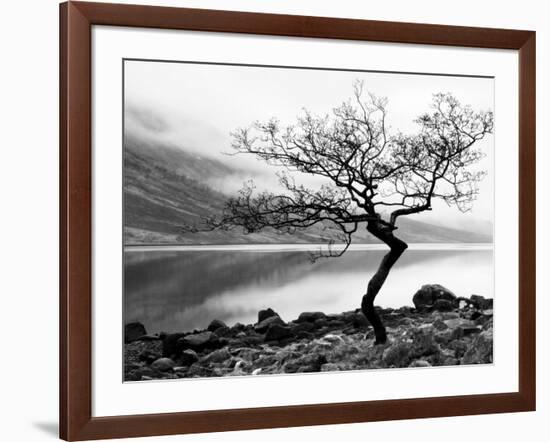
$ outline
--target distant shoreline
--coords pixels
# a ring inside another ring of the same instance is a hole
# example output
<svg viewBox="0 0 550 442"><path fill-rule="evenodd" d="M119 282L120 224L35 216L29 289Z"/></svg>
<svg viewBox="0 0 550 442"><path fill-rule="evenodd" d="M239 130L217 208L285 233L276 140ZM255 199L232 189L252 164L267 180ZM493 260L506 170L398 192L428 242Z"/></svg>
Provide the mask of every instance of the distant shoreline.
<svg viewBox="0 0 550 442"><path fill-rule="evenodd" d="M166 251L259 251L266 252L299 251L318 251L319 249L328 250L327 243L307 244L245 244L215 245L217 244L203 245L165 244L146 244L124 245L124 252ZM493 250L495 244L491 243L411 243L408 250L429 251L445 250L460 251ZM352 244L347 251L371 251L386 250L389 248L384 244ZM335 244L330 247L334 251L343 249L345 245L339 244Z"/></svg>

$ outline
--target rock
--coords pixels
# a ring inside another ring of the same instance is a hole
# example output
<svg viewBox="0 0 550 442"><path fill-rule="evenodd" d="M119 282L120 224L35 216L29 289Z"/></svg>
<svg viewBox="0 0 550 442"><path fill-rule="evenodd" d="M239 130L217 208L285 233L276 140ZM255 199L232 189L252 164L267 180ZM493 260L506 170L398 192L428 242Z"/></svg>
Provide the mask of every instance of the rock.
<svg viewBox="0 0 550 442"><path fill-rule="evenodd" d="M135 341L147 334L146 330L143 324L139 322L133 322L125 325L125 343L130 343Z"/></svg>
<svg viewBox="0 0 550 442"><path fill-rule="evenodd" d="M413 340L411 352L412 357L417 358L425 356L428 356L439 353L440 351L439 347L435 340L433 331L429 330L414 330L413 333Z"/></svg>
<svg viewBox="0 0 550 442"><path fill-rule="evenodd" d="M231 329L233 331L238 333L243 331L245 329L245 325L239 322L238 322L232 326Z"/></svg>
<svg viewBox="0 0 550 442"><path fill-rule="evenodd" d="M470 296L470 301L476 308L481 310L492 309L493 307L493 299L488 299L482 296L474 294Z"/></svg>
<svg viewBox="0 0 550 442"><path fill-rule="evenodd" d="M452 312L443 312L442 311L441 316L443 320L451 319L455 319L460 318L460 314L454 311Z"/></svg>
<svg viewBox="0 0 550 442"><path fill-rule="evenodd" d="M465 341L461 340L456 340L449 342L447 346L449 349L454 351L455 358L460 359L461 359L464 354L467 350L468 349L468 345Z"/></svg>
<svg viewBox="0 0 550 442"><path fill-rule="evenodd" d="M159 335L144 335L140 337L136 340L146 342L157 341L161 339Z"/></svg>
<svg viewBox="0 0 550 442"><path fill-rule="evenodd" d="M387 366L400 367L406 367L409 363L411 351L411 344L404 342L400 342L389 347L385 349L382 355L382 360Z"/></svg>
<svg viewBox="0 0 550 442"><path fill-rule="evenodd" d="M226 326L221 326L223 327L218 327L214 332L215 335L219 337L229 336L231 334L231 330L230 328Z"/></svg>
<svg viewBox="0 0 550 442"><path fill-rule="evenodd" d="M160 358L155 361L151 364L151 368L158 371L163 372L171 371L175 367L175 363L172 359L168 358Z"/></svg>
<svg viewBox="0 0 550 442"><path fill-rule="evenodd" d="M125 374L125 381L140 381L142 376L139 372L139 370L133 370Z"/></svg>
<svg viewBox="0 0 550 442"><path fill-rule="evenodd" d="M448 329L448 326L440 319L438 319L433 322L433 327L436 329L441 331L444 330Z"/></svg>
<svg viewBox="0 0 550 442"><path fill-rule="evenodd" d="M272 316L265 319L259 323L254 326L254 328L257 332L261 333L265 333L270 326L274 324L282 325L286 325L284 321L277 315L278 316Z"/></svg>
<svg viewBox="0 0 550 442"><path fill-rule="evenodd" d="M489 329L480 333L472 342L471 344L464 354L462 360L462 364L484 364L493 362L493 330Z"/></svg>
<svg viewBox="0 0 550 442"><path fill-rule="evenodd" d="M434 339L437 343L444 344L445 344L454 339L453 336L454 330L448 329L439 332L434 335Z"/></svg>
<svg viewBox="0 0 550 442"><path fill-rule="evenodd" d="M218 319L215 319L208 325L207 330L213 332L222 327L226 327L227 329L227 325L222 321Z"/></svg>
<svg viewBox="0 0 550 442"><path fill-rule="evenodd" d="M326 315L322 312L305 312L301 313L296 321L297 323L308 322L314 322L320 319L326 319Z"/></svg>
<svg viewBox="0 0 550 442"><path fill-rule="evenodd" d="M226 348L222 348L214 351L205 356L201 359L201 363L207 363L205 364L216 363L220 363L226 360L231 358L231 354L229 352Z"/></svg>
<svg viewBox="0 0 550 442"><path fill-rule="evenodd" d="M444 299L437 299L434 303L432 307L433 311L448 312L453 311L456 307L455 303L451 301Z"/></svg>
<svg viewBox="0 0 550 442"><path fill-rule="evenodd" d="M159 372L148 367L143 367L140 369L135 371L135 375L136 374L138 379L137 380L141 379L141 376L148 376L152 378L158 375Z"/></svg>
<svg viewBox="0 0 550 442"><path fill-rule="evenodd" d="M433 334L435 331L436 330L433 324L434 323L425 323L418 326L414 331L413 329L413 333L416 332L429 333Z"/></svg>
<svg viewBox="0 0 550 442"><path fill-rule="evenodd" d="M323 340L327 341L332 344L339 344L344 343L344 341L342 337L338 335L332 334L328 334L324 336L323 335Z"/></svg>
<svg viewBox="0 0 550 442"><path fill-rule="evenodd" d="M478 325L474 325L476 326L462 327L461 327L463 331L464 335L464 336L468 336L472 334L479 333L482 331L482 327Z"/></svg>
<svg viewBox="0 0 550 442"><path fill-rule="evenodd" d="M184 349L192 349L196 351L200 351L209 348L215 348L220 345L219 338L213 332L208 331L187 335L181 338L177 341L180 346Z"/></svg>
<svg viewBox="0 0 550 442"><path fill-rule="evenodd" d="M457 340L462 339L464 335L464 329L461 327L459 326L451 330L450 340L454 341Z"/></svg>
<svg viewBox="0 0 550 442"><path fill-rule="evenodd" d="M353 319L352 323L354 328L359 329L365 329L369 327L369 322L363 313L356 313L353 318Z"/></svg>
<svg viewBox="0 0 550 442"><path fill-rule="evenodd" d="M453 329L458 327L465 328L471 327L475 327L475 323L473 321L461 318L454 318L452 319L448 319L442 322L449 328Z"/></svg>
<svg viewBox="0 0 550 442"><path fill-rule="evenodd" d="M299 373L310 372L319 372L323 364L327 363L326 356L323 354L316 354L307 354L295 359L292 359L284 364L283 368L285 373L294 373L301 372Z"/></svg>
<svg viewBox="0 0 550 442"><path fill-rule="evenodd" d="M265 309L258 312L258 319L257 323L260 323L266 319L270 317L277 316L279 316L273 309L269 308Z"/></svg>
<svg viewBox="0 0 550 442"><path fill-rule="evenodd" d="M311 332L315 327L313 323L307 322L303 322L301 323L291 323L290 326L292 330L292 332L296 334L300 332Z"/></svg>
<svg viewBox="0 0 550 442"><path fill-rule="evenodd" d="M424 367L430 367L432 366L428 361L424 360L415 360L414 362L413 360L409 366L409 367L413 368Z"/></svg>
<svg viewBox="0 0 550 442"><path fill-rule="evenodd" d="M322 328L328 325L328 322L326 318L319 318L315 320L313 324L314 324L315 328L321 329Z"/></svg>
<svg viewBox="0 0 550 442"><path fill-rule="evenodd" d="M442 365L444 366L448 366L459 365L459 360L453 357L448 357L444 359Z"/></svg>
<svg viewBox="0 0 550 442"><path fill-rule="evenodd" d="M138 359L148 364L150 364L159 358L160 355L151 351L147 349L142 352L139 355Z"/></svg>
<svg viewBox="0 0 550 442"><path fill-rule="evenodd" d="M182 352L180 357L179 360L180 363L185 366L189 366L199 360L199 358L197 354L194 350L190 349L187 349Z"/></svg>
<svg viewBox="0 0 550 442"><path fill-rule="evenodd" d="M256 335L250 336L246 335L246 336L239 338L240 344L242 346L246 346L250 347L251 346L255 346L263 343L264 339L264 337L260 335Z"/></svg>
<svg viewBox="0 0 550 442"><path fill-rule="evenodd" d="M425 311L432 308L436 301L441 300L450 301L455 309L458 305L457 297L448 289L438 284L428 284L422 286L415 294L413 297L413 302L417 310L421 311Z"/></svg>
<svg viewBox="0 0 550 442"><path fill-rule="evenodd" d="M271 324L267 330L265 337L265 341L278 341L292 336L292 332L290 327L277 324Z"/></svg>
<svg viewBox="0 0 550 442"><path fill-rule="evenodd" d="M208 377L213 375L213 373L211 369L201 366L198 362L193 364L189 367L187 374L187 377Z"/></svg>
<svg viewBox="0 0 550 442"><path fill-rule="evenodd" d="M349 362L339 362L335 363L326 363L321 366L321 372L338 371L346 371L353 370L357 368L357 365L353 363Z"/></svg>
<svg viewBox="0 0 550 442"><path fill-rule="evenodd" d="M181 344L179 344L179 340L187 335L184 333L175 333L171 334L161 334L162 344L162 357L170 357L177 356L182 352L183 348Z"/></svg>
<svg viewBox="0 0 550 442"><path fill-rule="evenodd" d="M304 340L304 339L308 341L312 340L314 337L315 336L311 333L306 331L298 331L295 336L296 338L297 339Z"/></svg>

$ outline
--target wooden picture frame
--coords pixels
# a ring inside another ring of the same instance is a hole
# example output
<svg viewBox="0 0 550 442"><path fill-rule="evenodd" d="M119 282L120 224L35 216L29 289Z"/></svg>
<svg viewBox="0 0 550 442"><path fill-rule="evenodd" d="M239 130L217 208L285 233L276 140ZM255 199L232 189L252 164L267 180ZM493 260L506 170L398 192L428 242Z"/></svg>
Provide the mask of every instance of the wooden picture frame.
<svg viewBox="0 0 550 442"><path fill-rule="evenodd" d="M299 426L527 411L535 410L535 243L535 32L525 31L313 17L82 2L68 2L60 5L60 437L66 440L83 440ZM519 286L519 391L493 394L339 403L124 416L92 417L92 254L91 31L93 25L103 25L273 35L282 36L506 49L519 51Z"/></svg>

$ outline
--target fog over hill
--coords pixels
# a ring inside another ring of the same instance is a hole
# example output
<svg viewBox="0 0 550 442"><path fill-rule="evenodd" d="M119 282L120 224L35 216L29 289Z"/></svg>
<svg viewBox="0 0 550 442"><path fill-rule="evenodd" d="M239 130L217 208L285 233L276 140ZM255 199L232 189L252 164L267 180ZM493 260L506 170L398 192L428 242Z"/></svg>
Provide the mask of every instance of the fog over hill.
<svg viewBox="0 0 550 442"><path fill-rule="evenodd" d="M227 197L249 179L266 179L247 167L241 169L212 157L200 155L195 151L131 131L127 129L125 135L124 158L124 213L125 217L124 240L126 245L145 244L216 244L317 243L326 242L331 235L331 227L318 225L291 235L267 229L255 234L245 234L239 229L194 233L182 233L181 225L199 223L203 217L221 212ZM492 225L486 222L468 223L469 229L451 228L406 217L400 220L398 235L409 243L492 243ZM364 228L355 233L354 243L379 243Z"/></svg>

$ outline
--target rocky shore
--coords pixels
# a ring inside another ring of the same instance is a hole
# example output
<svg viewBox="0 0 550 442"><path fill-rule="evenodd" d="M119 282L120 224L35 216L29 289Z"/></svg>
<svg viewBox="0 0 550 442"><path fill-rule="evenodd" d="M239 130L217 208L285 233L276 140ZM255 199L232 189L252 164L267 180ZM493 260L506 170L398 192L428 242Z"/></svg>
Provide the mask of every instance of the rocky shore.
<svg viewBox="0 0 550 442"><path fill-rule="evenodd" d="M286 321L270 308L259 311L257 323L246 325L238 323L230 327L220 320L213 320L207 329L184 333L149 335L141 323L125 324L125 361L124 372L126 381L142 381L146 380L334 371L387 368L422 367L492 363L493 351L493 301L477 295L460 299L442 285L424 285L413 297L414 307L388 308L378 310L387 330L388 342L383 345L373 345L374 335L366 319L359 310L335 314L326 314L322 312L304 312L292 321Z"/></svg>

